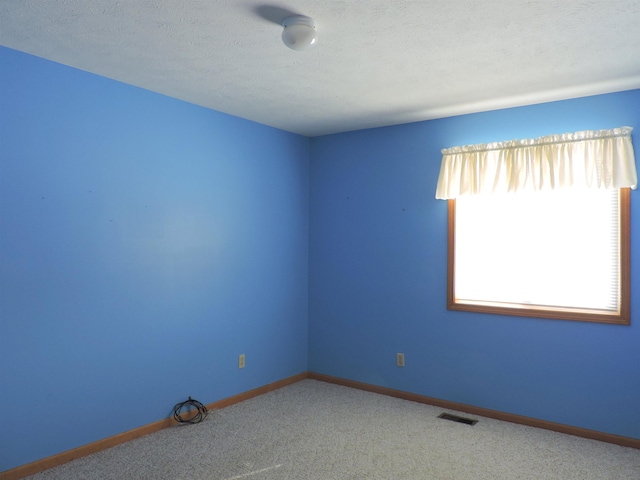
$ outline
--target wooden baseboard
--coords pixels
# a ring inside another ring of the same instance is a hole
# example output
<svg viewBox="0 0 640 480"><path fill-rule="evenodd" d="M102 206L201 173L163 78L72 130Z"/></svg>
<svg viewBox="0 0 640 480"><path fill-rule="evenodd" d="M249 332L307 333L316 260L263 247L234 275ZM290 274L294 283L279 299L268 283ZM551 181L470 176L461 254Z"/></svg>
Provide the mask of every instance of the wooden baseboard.
<svg viewBox="0 0 640 480"><path fill-rule="evenodd" d="M221 409L297 382L307 378L345 386L371 392L475 415L548 430L633 448L640 449L640 439L631 438L532 418L439 399L379 386L312 372L305 372L206 405L209 410ZM147 425L33 462L0 473L0 480L18 480L68 462L161 430L176 424L174 418L167 418Z"/></svg>
<svg viewBox="0 0 640 480"><path fill-rule="evenodd" d="M557 423L493 410L439 399L379 386L316 373L308 372L308 378L358 389L443 408L494 419L548 430L633 448L640 449L640 439L631 438Z"/></svg>
<svg viewBox="0 0 640 480"><path fill-rule="evenodd" d="M18 480L27 476L32 475L79 458L107 449L126 442L158 431L177 424L173 418L167 418L150 424L100 440L42 459L0 473L0 480ZM214 402L206 405L208 410L220 409L258 396L294 383L307 378L307 372L280 380L237 395Z"/></svg>

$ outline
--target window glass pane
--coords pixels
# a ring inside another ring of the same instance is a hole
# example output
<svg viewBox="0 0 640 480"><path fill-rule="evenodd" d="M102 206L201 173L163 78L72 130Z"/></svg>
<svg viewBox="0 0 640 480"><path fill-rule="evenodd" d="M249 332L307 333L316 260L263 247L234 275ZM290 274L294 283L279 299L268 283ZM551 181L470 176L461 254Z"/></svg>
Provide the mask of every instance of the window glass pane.
<svg viewBox="0 0 640 480"><path fill-rule="evenodd" d="M619 190L586 190L580 190L494 195L463 196L456 200L455 219L455 238L454 295L456 301L476 303L494 302L601 310L618 313L620 304L619 291L620 265Z"/></svg>

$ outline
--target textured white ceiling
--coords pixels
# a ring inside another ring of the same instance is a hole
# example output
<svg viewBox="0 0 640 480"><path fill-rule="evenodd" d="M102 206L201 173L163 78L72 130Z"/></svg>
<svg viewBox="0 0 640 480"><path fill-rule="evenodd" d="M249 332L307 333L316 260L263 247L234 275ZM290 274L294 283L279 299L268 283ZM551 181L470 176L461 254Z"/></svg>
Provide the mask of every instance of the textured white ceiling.
<svg viewBox="0 0 640 480"><path fill-rule="evenodd" d="M12 48L210 108L297 133L312 136L601 93L640 88L640 1L618 0L425 0L419 1L397 0L292 0L288 3L267 3L250 0L3 0L0 4L0 45ZM313 16L318 24L318 45L307 52L291 51L282 44L280 20L293 13Z"/></svg>

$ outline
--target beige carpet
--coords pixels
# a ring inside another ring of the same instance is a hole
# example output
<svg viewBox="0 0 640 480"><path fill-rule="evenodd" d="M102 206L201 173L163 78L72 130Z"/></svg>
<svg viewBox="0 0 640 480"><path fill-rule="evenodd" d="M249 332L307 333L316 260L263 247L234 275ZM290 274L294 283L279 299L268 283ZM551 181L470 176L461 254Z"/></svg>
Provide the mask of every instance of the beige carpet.
<svg viewBox="0 0 640 480"><path fill-rule="evenodd" d="M70 479L239 480L423 479L444 480L547 480L640 480L640 450L633 449L479 417L476 425L470 426L437 418L443 409L312 380L304 381L212 413L201 424L176 426L30 477L34 480Z"/></svg>

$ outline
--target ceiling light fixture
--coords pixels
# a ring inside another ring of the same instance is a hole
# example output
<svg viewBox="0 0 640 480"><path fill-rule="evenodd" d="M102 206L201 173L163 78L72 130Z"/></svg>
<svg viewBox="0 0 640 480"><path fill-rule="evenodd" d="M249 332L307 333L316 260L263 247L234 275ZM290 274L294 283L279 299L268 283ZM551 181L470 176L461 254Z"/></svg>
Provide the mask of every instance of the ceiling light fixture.
<svg viewBox="0 0 640 480"><path fill-rule="evenodd" d="M282 39L286 46L294 50L305 50L315 45L317 41L316 21L312 18L300 15L294 15L284 19L282 23L283 28Z"/></svg>

